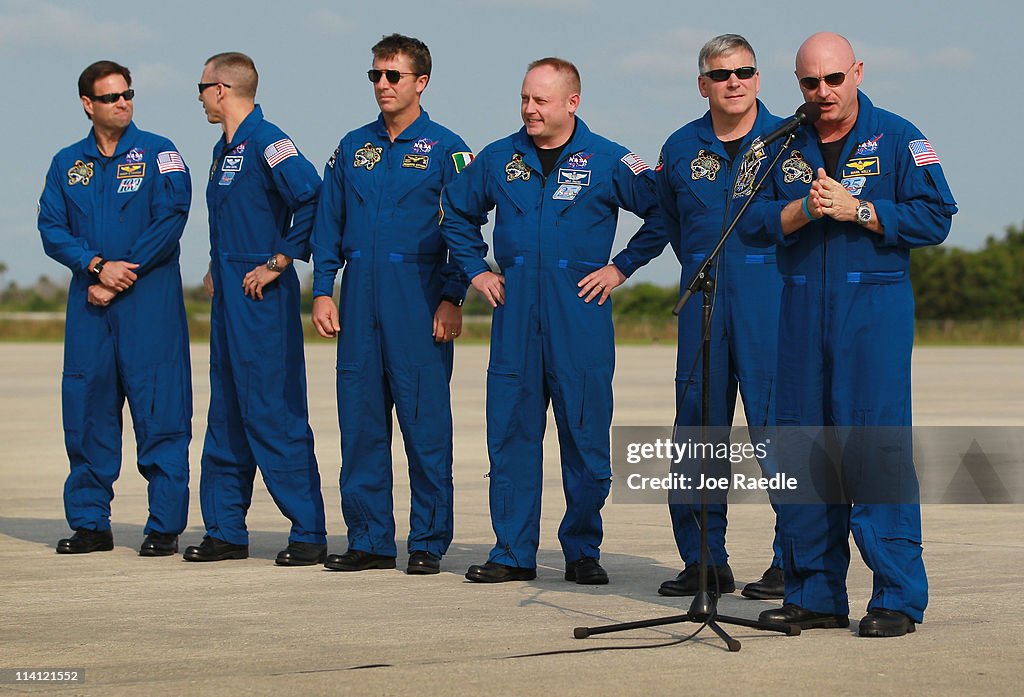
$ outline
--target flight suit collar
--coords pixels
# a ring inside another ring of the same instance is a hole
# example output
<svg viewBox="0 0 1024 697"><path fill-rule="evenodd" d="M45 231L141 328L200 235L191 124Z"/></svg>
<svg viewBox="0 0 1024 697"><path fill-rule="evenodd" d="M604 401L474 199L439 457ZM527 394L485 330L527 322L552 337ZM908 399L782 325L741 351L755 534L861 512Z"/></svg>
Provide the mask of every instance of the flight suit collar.
<svg viewBox="0 0 1024 697"><path fill-rule="evenodd" d="M543 171L533 142L524 126L513 136L513 145L518 152L522 153L524 162L533 170L539 173ZM573 134L563 150L556 167L571 154L587 148L592 136L591 132L583 120L577 116L575 122L575 128Z"/></svg>
<svg viewBox="0 0 1024 697"><path fill-rule="evenodd" d="M709 109L696 124L696 135L705 145L707 149L713 152L727 162L729 158L722 142L714 132L711 113ZM764 130L763 123L768 112L761 101L756 99L757 115L754 123L749 133L743 137L743 142L747 143L755 136L759 135Z"/></svg>
<svg viewBox="0 0 1024 697"><path fill-rule="evenodd" d="M132 121L121 136L111 159L115 158L125 153L130 149L135 146L138 136L139 130ZM97 158L98 159L106 157L100 153L96 140L94 128L91 128L83 152L85 156Z"/></svg>
<svg viewBox="0 0 1024 697"><path fill-rule="evenodd" d="M225 143L226 135L222 135L220 143L222 152L235 148L240 144L248 140L257 127L264 119L263 113L260 105L256 104L251 112L250 112L239 126L234 135L231 143Z"/></svg>
<svg viewBox="0 0 1024 697"><path fill-rule="evenodd" d="M395 143L413 140L419 138L430 123L430 119L427 111L421 108L420 115L395 138ZM386 141L391 141L383 118L383 114L379 114L374 128L376 136Z"/></svg>

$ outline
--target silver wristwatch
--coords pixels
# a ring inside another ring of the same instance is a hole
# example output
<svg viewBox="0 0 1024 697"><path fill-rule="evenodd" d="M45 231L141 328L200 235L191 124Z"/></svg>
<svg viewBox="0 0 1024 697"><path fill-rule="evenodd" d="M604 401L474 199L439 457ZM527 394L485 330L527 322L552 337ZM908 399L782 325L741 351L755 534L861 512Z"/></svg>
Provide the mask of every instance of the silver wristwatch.
<svg viewBox="0 0 1024 697"><path fill-rule="evenodd" d="M279 264L277 260L277 255L273 254L268 260L265 265L267 269L273 272L282 272L285 267Z"/></svg>
<svg viewBox="0 0 1024 697"><path fill-rule="evenodd" d="M869 202L865 201L860 201L856 209L857 222L866 227L871 221L873 217L872 210L869 205Z"/></svg>

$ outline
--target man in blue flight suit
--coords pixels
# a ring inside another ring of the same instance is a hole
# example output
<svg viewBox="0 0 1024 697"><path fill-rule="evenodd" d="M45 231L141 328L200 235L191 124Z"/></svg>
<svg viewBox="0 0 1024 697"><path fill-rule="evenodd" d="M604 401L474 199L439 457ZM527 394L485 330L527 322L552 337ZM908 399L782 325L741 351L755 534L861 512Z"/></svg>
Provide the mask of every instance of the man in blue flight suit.
<svg viewBox="0 0 1024 697"><path fill-rule="evenodd" d="M164 137L139 130L132 121L134 92L129 69L111 61L98 61L85 69L79 79L79 95L92 129L86 138L60 151L52 160L39 205L38 225L46 253L72 271L67 307L62 395L65 442L71 466L64 492L66 518L75 535L58 542L57 553L80 553L111 550L110 505L121 464L122 408L127 397L137 442L138 469L148 482L149 514L140 556L168 556L177 552L178 535L186 525L188 502L188 447L191 437L191 378L188 337L179 266L179 244L192 198L188 170L174 145Z"/></svg>
<svg viewBox="0 0 1024 697"><path fill-rule="evenodd" d="M531 63L522 85L521 108L524 129L487 147L461 177L447 186L442 195L442 233L460 266L494 307L487 385L487 436L490 461L490 512L497 541L485 564L470 566L466 578L479 583L535 579L539 538L542 474L542 445L548 403L552 401L558 430L566 511L558 532L566 564L565 579L582 584L606 584L609 577L598 561L603 533L600 511L609 491L614 340L609 293L665 245L653 178L645 162L625 148L593 133L575 114L580 101L580 76L574 65L560 58L545 58ZM633 212L646 221L627 249L608 264L620 207ZM488 248L479 231L488 211L496 207L495 259L502 273L493 273L484 259Z"/></svg>
<svg viewBox="0 0 1024 697"><path fill-rule="evenodd" d="M200 496L206 533L201 545L186 548L184 559L199 562L248 557L248 534L245 522L257 466L274 501L292 524L288 547L277 555L277 565L302 566L322 563L326 556L325 517L312 433L308 424L299 283L292 260L309 258L309 240L320 184L316 171L278 127L265 120L260 106L255 104L258 75L251 58L241 53L222 53L207 60L199 85L199 97L210 123L221 123L224 134L215 146L207 190L211 243L211 265L204 282L212 298L211 325L211 401L201 469Z"/></svg>
<svg viewBox="0 0 1024 697"><path fill-rule="evenodd" d="M685 284L717 243L724 225L728 223L751 192L763 161L749 151L752 140L779 121L757 99L760 78L753 49L744 37L729 33L709 40L700 50L698 88L710 105L706 115L682 127L667 139L655 174L667 232L681 264L681 282ZM710 423L726 442L734 414L738 385L752 443L764 441L764 427L773 423L773 382L781 280L774 263L774 255L748 245L733 234L722 251L711 274L717 279L711 326ZM684 427L701 426L701 374L698 357L701 349L701 304L695 297L680 313L676 375L677 425ZM676 543L686 568L674 579L662 583L658 593L668 596L696 595L699 585L700 535L696 504L685 502L670 503L669 507ZM725 503L711 502L708 508L708 588L725 594L736 590L725 545L727 510ZM783 588L781 549L776 535L772 562L759 581L747 584L742 593L751 598L782 598Z"/></svg>
<svg viewBox="0 0 1024 697"><path fill-rule="evenodd" d="M775 243L784 285L780 311L777 419L779 426L825 428L855 486L850 500L781 507L779 517L783 539L786 575L785 606L761 613L762 620L795 624L805 628L849 626L845 579L850 559L848 539L850 530L873 577L873 592L858 632L862 636L899 636L915 630L927 605L927 580L921 554L921 523L910 437L911 415L910 369L915 304L908 270L910 249L943 242L957 208L933 149L918 129L903 118L875 107L859 89L864 69L846 38L823 32L806 39L796 55L796 73L804 99L819 104L822 115L813 128L801 128L780 168L772 174L773 197L751 207L751 227L742 231L752 241ZM905 487L897 503L877 503L879 483L896 479ZM825 462L806 453L813 474L820 475Z"/></svg>
<svg viewBox="0 0 1024 697"><path fill-rule="evenodd" d="M436 574L453 537L452 422L449 386L453 365L453 340L460 334L467 281L449 257L436 225L440 190L473 158L462 138L431 120L419 103L432 71L429 48L417 39L396 34L385 37L372 48L373 66L368 73L380 111L377 120L346 134L325 167L323 188L313 235L314 281L313 324L323 338L338 338L337 395L343 461L340 476L342 512L348 527L348 550L328 557L325 567L340 571L395 568L396 550L392 495L391 413L397 411L409 465L411 504L407 574ZM332 299L335 276L344 267L339 308Z"/></svg>

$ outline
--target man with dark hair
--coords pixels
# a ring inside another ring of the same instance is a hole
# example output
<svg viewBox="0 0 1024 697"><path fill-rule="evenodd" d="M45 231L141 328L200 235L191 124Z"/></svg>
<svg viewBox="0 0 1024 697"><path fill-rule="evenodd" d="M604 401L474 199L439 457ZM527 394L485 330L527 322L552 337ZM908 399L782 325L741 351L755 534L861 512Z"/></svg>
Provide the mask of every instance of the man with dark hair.
<svg viewBox="0 0 1024 697"><path fill-rule="evenodd" d="M110 61L100 61L87 67L79 79L80 100L93 128L86 138L62 150L53 158L39 204L38 226L46 253L72 271L67 308L62 392L65 441L71 467L64 492L66 518L75 535L57 542L58 553L84 553L113 549L109 510L121 464L122 408L127 397L137 442L138 469L148 481L149 514L140 556L168 556L177 552L178 535L186 525L188 502L188 452L192 402L188 336L179 266L179 244L191 202L191 184L187 169L175 146L164 137L139 130L132 121L134 97L129 69Z"/></svg>
<svg viewBox="0 0 1024 697"><path fill-rule="evenodd" d="M245 523L257 467L276 504L292 524L288 546L276 556L278 566L303 566L323 563L327 551L324 510L312 433L308 421L299 282L292 261L309 258L309 240L320 184L317 172L280 128L264 119L261 107L254 102L259 77L251 58L239 53L221 53L208 59L197 89L209 122L222 125L223 135L214 148L207 193L211 242L211 265L204 282L212 299L210 355L211 398L202 461L200 496L206 533L201 545L186 548L184 559L197 562L247 558L248 534Z"/></svg>
<svg viewBox="0 0 1024 697"><path fill-rule="evenodd" d="M430 52L420 40L395 34L373 46L373 67L368 73L380 111L378 119L345 135L324 168L324 184L313 235L314 283L313 323L321 337L338 339L337 392L343 463L340 478L342 510L348 529L348 551L328 558L325 567L342 572L396 567L396 553L392 493L391 420L394 409L403 433L409 468L411 499L408 574L436 574L453 536L452 425L449 384L453 366L453 340L460 334L467 281L449 258L437 225L437 206L441 191L473 158L461 137L431 120L419 103L431 69ZM344 267L340 307L332 301L335 276Z"/></svg>
<svg viewBox="0 0 1024 697"><path fill-rule="evenodd" d="M665 143L655 175L667 233L681 265L681 284L685 284L717 243L724 228L752 191L763 161L749 148L755 136L768 130L778 121L757 98L760 80L754 50L743 36L728 33L709 40L699 52L697 87L709 103L709 112L673 133ZM765 441L765 428L774 423L773 382L775 370L780 278L772 256L732 235L711 271L717 283L710 331L711 351L709 398L711 432L716 442L728 442L738 390L742 398L752 444ZM701 351L702 323L701 302L690 302L680 314L676 374L677 426L694 430L701 425L701 372L697 357ZM676 500L672 493L669 508L677 547L686 567L677 577L662 583L658 593L668 596L695 596L699 589L700 531L695 503ZM727 505L716 500L708 504L708 589L727 594L736 588L726 549ZM744 587L743 595L758 599L783 597L782 547L776 538L772 563L759 580Z"/></svg>
<svg viewBox="0 0 1024 697"><path fill-rule="evenodd" d="M803 42L795 58L796 75L804 100L818 104L822 113L814 126L800 129L780 167L771 174L771 196L750 208L751 227L740 230L755 243L775 244L784 284L780 307L777 422L786 428L784 443L799 447L800 458L787 458L787 465L800 461L820 480L829 470L824 455L829 451L842 464L844 499L781 507L779 517L785 553L785 605L762 613L760 619L812 628L841 628L849 625L846 577L850 560L850 532L873 575L873 592L859 627L860 637L904 636L922 621L929 594L922 552L920 507L912 454L910 377L915 308L909 270L910 249L943 242L957 208L934 149L913 123L877 107L859 90L864 68L847 39L834 33L817 33ZM825 442L808 449L800 432L824 433Z"/></svg>
<svg viewBox="0 0 1024 697"><path fill-rule="evenodd" d="M591 132L576 114L580 101L578 70L565 60L549 58L531 63L520 90L523 130L489 145L463 175L447 186L442 195L442 233L458 263L494 308L487 386L487 417L491 519L497 540L485 564L471 566L465 575L470 581L490 583L535 579L539 540L543 437L548 403L552 401L558 430L566 511L558 533L566 564L565 579L581 584L606 584L609 577L599 561L603 532L600 512L609 491L614 341L609 293L665 245L654 180L643 160L623 147ZM625 251L608 264L620 207L633 212L646 221ZM493 254L502 274L492 272L485 259L488 250L480 231L489 211L497 206Z"/></svg>

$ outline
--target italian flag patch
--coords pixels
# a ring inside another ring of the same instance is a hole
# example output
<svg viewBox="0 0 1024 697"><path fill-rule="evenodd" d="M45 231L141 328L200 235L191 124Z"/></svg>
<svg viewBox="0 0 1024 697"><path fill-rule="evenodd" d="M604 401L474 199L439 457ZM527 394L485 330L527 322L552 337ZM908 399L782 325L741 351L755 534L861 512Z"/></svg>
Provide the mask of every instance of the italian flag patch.
<svg viewBox="0 0 1024 697"><path fill-rule="evenodd" d="M452 154L453 159L457 173L459 173L474 160L474 156L472 152L457 152Z"/></svg>

